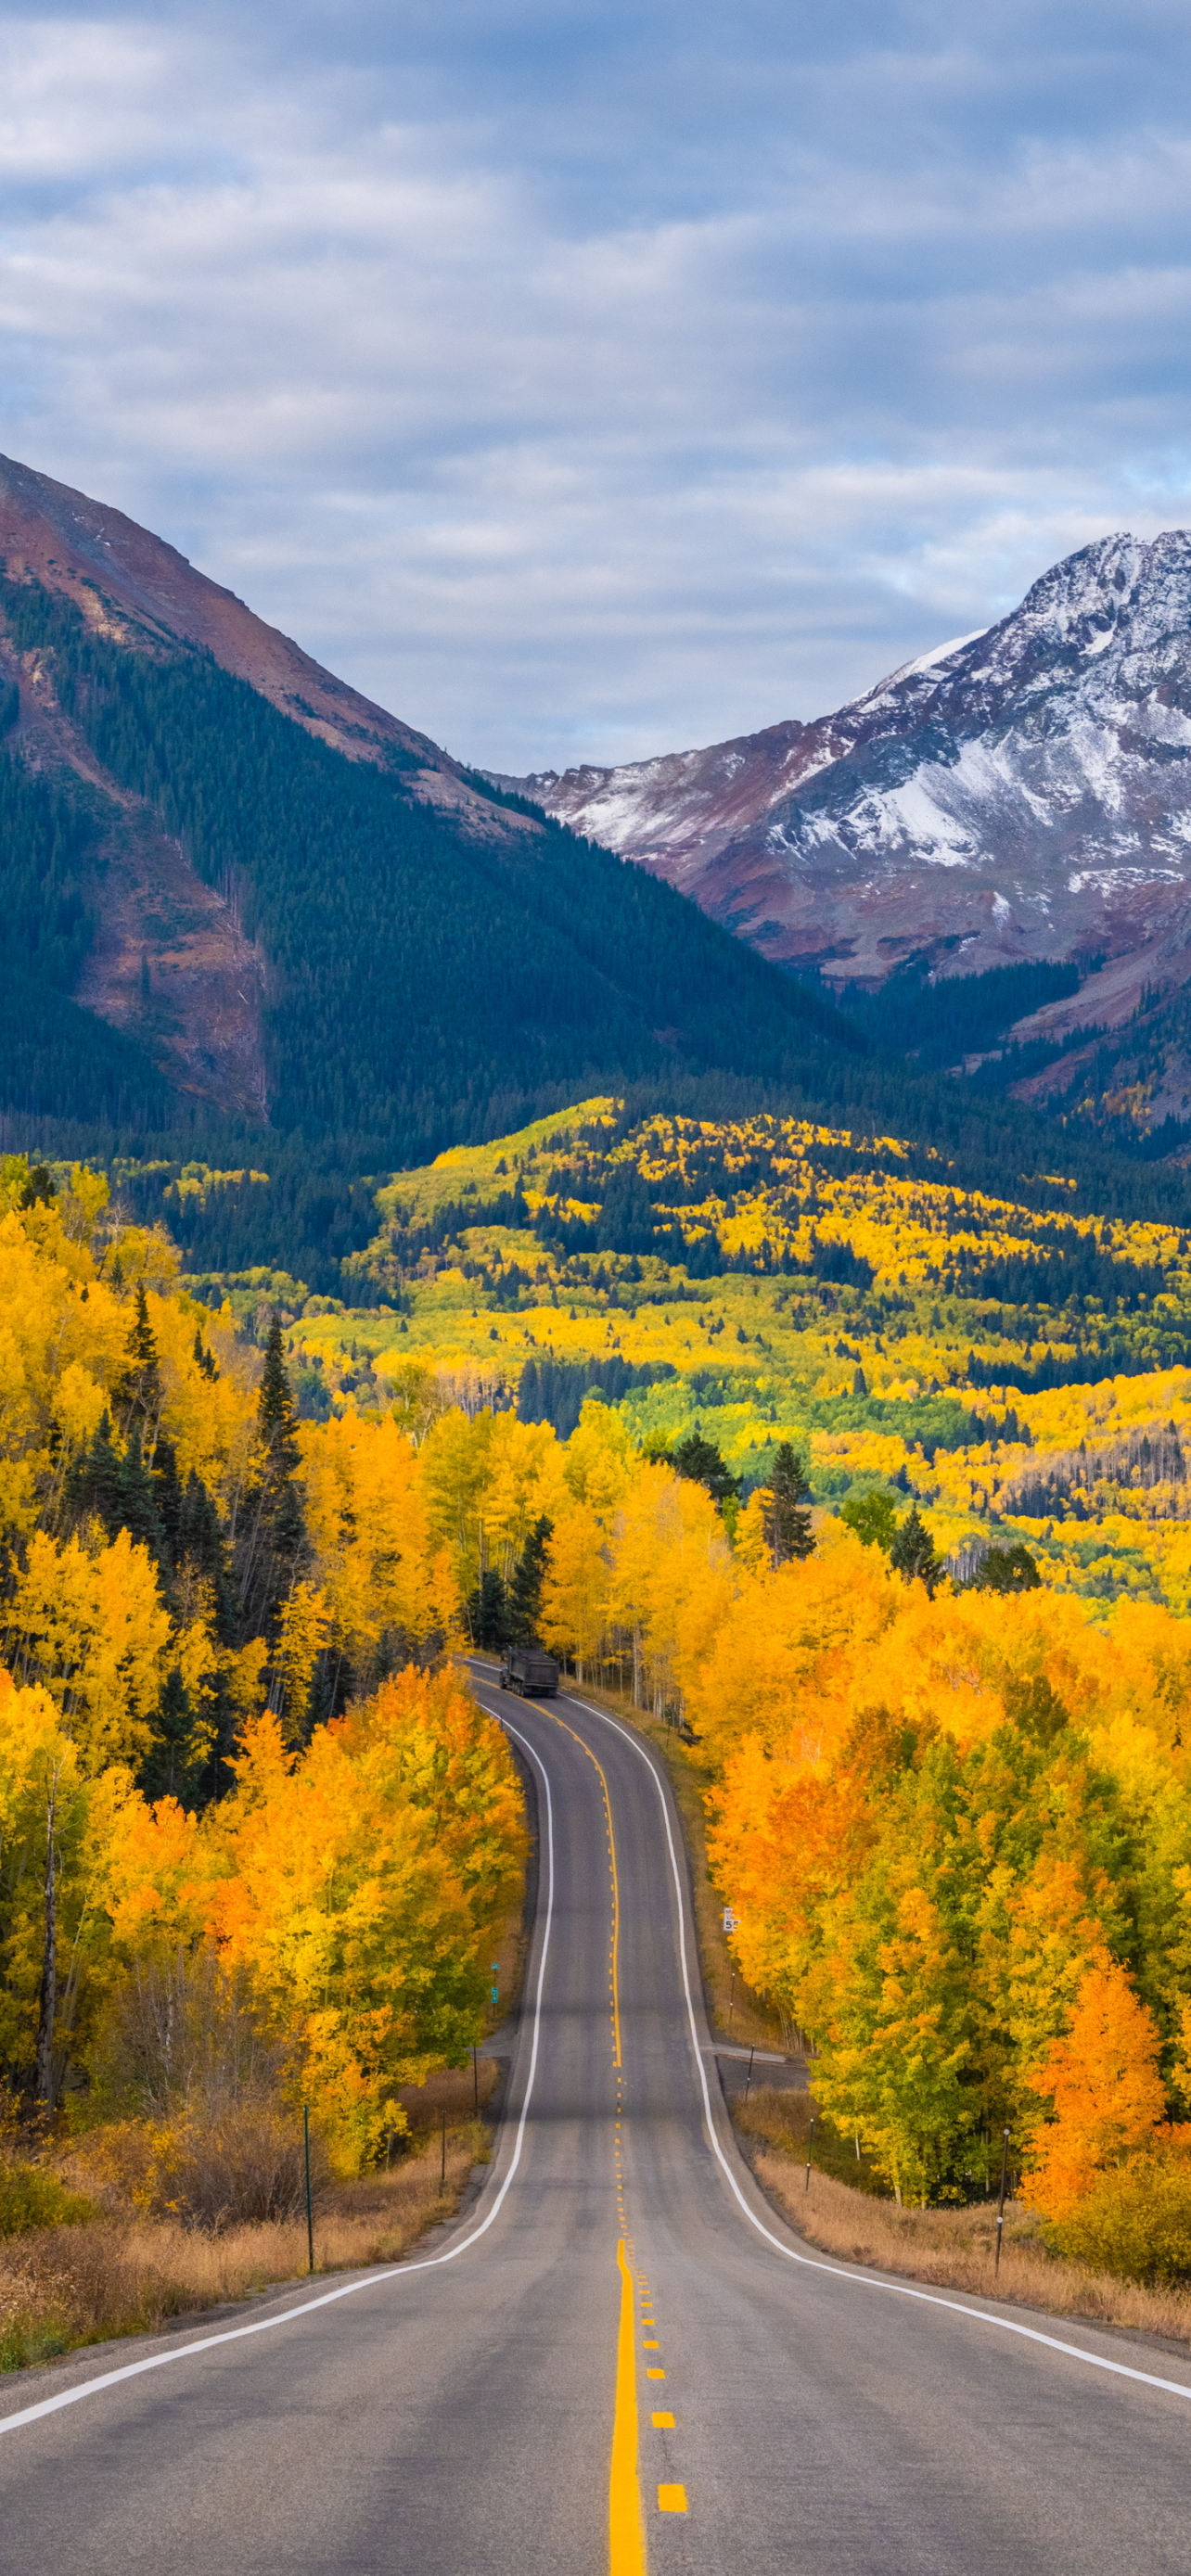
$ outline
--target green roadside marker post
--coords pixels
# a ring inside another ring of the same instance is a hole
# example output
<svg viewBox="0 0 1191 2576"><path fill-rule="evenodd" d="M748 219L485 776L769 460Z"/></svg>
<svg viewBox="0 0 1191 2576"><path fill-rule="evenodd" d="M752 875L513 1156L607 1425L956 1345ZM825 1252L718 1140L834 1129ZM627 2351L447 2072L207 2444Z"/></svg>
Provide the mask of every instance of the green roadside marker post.
<svg viewBox="0 0 1191 2576"><path fill-rule="evenodd" d="M808 2137L808 2151L804 2191L809 2193L813 2140L813 2134L817 2115L811 2115Z"/></svg>
<svg viewBox="0 0 1191 2576"><path fill-rule="evenodd" d="M477 2115L479 2106L478 2099L478 2049L474 2043L472 2048L473 2064L473 2086L474 2108Z"/></svg>
<svg viewBox="0 0 1191 2576"><path fill-rule="evenodd" d="M305 2189L308 2241L308 2271L312 2276L315 2268L314 2254L309 2115L309 2106L304 2106L303 2116L304 2124L304 2147Z"/></svg>

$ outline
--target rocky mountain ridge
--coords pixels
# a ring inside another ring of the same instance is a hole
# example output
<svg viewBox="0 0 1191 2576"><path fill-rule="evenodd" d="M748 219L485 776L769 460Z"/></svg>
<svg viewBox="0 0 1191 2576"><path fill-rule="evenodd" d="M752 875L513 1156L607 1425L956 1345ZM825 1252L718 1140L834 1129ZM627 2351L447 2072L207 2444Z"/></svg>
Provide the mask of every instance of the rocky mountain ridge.
<svg viewBox="0 0 1191 2576"><path fill-rule="evenodd" d="M121 791L61 702L51 662L36 649L20 648L0 613L0 694L16 707L8 738L28 765L49 773L63 763L120 813L99 850L99 882L92 888L97 930L74 998L118 1030L148 1041L155 1059L172 1082L223 1111L259 1119L267 1109L263 1017L268 967L259 941L245 936L236 889L203 883L182 843L139 798ZM314 737L355 763L399 769L406 792L484 843L517 842L541 827L476 790L459 764L426 737L350 688L164 541L116 510L13 460L0 456L0 571L74 603L95 635L150 652L182 645L200 650Z"/></svg>
<svg viewBox="0 0 1191 2576"><path fill-rule="evenodd" d="M0 467L0 961L0 1118L64 1122L112 1135L206 1139L237 1172L265 1126L285 1141L295 1188L315 1147L335 1187L308 1224L325 1237L344 1173L394 1167L585 1097L639 1083L709 1087L761 1081L834 1099L864 1049L830 1004L782 975L669 888L501 791L343 684L144 528L26 467Z"/></svg>
<svg viewBox="0 0 1191 2576"><path fill-rule="evenodd" d="M1037 1097L1076 1089L1091 1059L1070 1041L1081 1031L1109 1032L1115 1053L1129 1055L1132 1028L1191 982L1191 536L1177 529L1148 542L1120 533L1088 546L1048 571L1009 617L901 667L854 703L808 725L790 721L708 749L602 770L587 768L508 781L552 813L672 882L767 956L840 992L874 989L914 959L934 978L970 975L1027 960L1077 960L1092 968L1077 996L1048 1004L1008 1033L1014 1043L1056 1050L1053 1063L1023 1077L1022 1092ZM1141 1112L1149 1121L1188 1114L1191 1060L1181 1037L1151 1044ZM1121 1084L1136 1070L1122 1059Z"/></svg>

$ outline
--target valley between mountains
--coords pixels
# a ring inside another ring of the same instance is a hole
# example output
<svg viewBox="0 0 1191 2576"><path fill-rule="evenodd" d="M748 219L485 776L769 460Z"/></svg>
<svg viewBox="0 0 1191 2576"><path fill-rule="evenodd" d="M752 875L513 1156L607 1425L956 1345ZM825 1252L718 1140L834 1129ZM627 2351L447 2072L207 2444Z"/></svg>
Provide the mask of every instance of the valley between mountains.
<svg viewBox="0 0 1191 2576"><path fill-rule="evenodd" d="M917 661L838 714L620 772L490 778L347 688L152 534L28 467L0 462L0 2111L0 2491L22 2566L352 2571L912 2568L1036 2576L1182 2568L1191 2344L1191 1182L1191 539L1108 538L1052 570L998 627Z"/></svg>

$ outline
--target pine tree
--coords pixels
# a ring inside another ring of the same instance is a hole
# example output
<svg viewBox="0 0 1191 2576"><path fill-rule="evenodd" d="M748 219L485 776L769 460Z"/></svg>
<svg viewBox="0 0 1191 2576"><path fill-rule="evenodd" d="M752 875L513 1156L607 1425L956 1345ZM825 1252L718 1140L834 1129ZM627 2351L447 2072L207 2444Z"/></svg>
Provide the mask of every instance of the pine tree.
<svg viewBox="0 0 1191 2576"><path fill-rule="evenodd" d="M139 1423L151 1444L155 1438L162 1405L162 1392L158 1351L150 1322L143 1283L138 1283L134 1319L129 1338L125 1367L113 1393L113 1406L119 1426L126 1436L134 1423Z"/></svg>
<svg viewBox="0 0 1191 2576"><path fill-rule="evenodd" d="M518 1560L507 1595L507 1642L537 1644L542 1591L552 1524L548 1517L542 1516L528 1535Z"/></svg>
<svg viewBox="0 0 1191 2576"><path fill-rule="evenodd" d="M487 1569L467 1601L467 1619L474 1645L492 1650L502 1648L509 1640L508 1606L505 1585L497 1569Z"/></svg>
<svg viewBox="0 0 1191 2576"><path fill-rule="evenodd" d="M123 1463L112 1442L110 1414L105 1409L90 1443L68 1470L64 1494L64 1519L69 1527L89 1518L97 1519L111 1538L119 1526L123 1491L122 1478Z"/></svg>
<svg viewBox="0 0 1191 2576"><path fill-rule="evenodd" d="M293 1480L301 1457L296 1410L285 1364L283 1336L279 1318L274 1315L268 1339L258 1405L258 1428L264 1455L260 1477L241 1524L237 1546L237 1571L247 1634L275 1638L281 1607L307 1558L308 1546L300 1498Z"/></svg>
<svg viewBox="0 0 1191 2576"><path fill-rule="evenodd" d="M125 1457L121 1464L121 1482L122 1492L120 1524L134 1540L146 1546L159 1565L164 1564L168 1553L166 1535L160 1514L153 1476L145 1464L142 1449L141 1425L135 1422L130 1433Z"/></svg>
<svg viewBox="0 0 1191 2576"><path fill-rule="evenodd" d="M269 1332L258 1406L258 1421L261 1438L268 1452L268 1478L278 1490L293 1474L299 1462L300 1450L297 1434L298 1418L285 1365L284 1341L280 1320L275 1313Z"/></svg>
<svg viewBox="0 0 1191 2576"><path fill-rule="evenodd" d="M89 1519L98 1521L110 1541L123 1528L135 1540L146 1545L159 1564L166 1565L173 1555L160 1507L161 1487L144 1463L140 1423L133 1425L123 1457L112 1440L110 1417L105 1410L90 1444L73 1466L67 1478L64 1497L64 1518L71 1527Z"/></svg>
<svg viewBox="0 0 1191 2576"><path fill-rule="evenodd" d="M196 1754L193 1743L195 1712L179 1671L175 1668L167 1678L155 1718L156 1740L144 1758L138 1773L138 1788L151 1801L171 1796L189 1810L202 1803L198 1788L210 1759L207 1747L202 1745Z"/></svg>
<svg viewBox="0 0 1191 2576"><path fill-rule="evenodd" d="M48 1167L43 1163L32 1167L19 1199L21 1209L26 1210L38 1204L52 1206L56 1193L56 1186Z"/></svg>
<svg viewBox="0 0 1191 2576"><path fill-rule="evenodd" d="M178 1565L188 1564L213 1589L216 1631L223 1644L233 1643L236 1624L234 1596L227 1549L216 1507L204 1483L192 1468L181 1497L176 1554Z"/></svg>
<svg viewBox="0 0 1191 2576"><path fill-rule="evenodd" d="M164 1432L159 1431L153 1455L152 1484L156 1507L164 1535L166 1557L171 1566L176 1565L178 1557L183 1499L173 1444Z"/></svg>
<svg viewBox="0 0 1191 2576"><path fill-rule="evenodd" d="M764 1534L774 1565L809 1557L815 1546L809 1506L810 1487L803 1460L787 1441L777 1449L769 1485L770 1500L764 1507Z"/></svg>
<svg viewBox="0 0 1191 2576"><path fill-rule="evenodd" d="M898 1527L889 1550L890 1562L907 1583L916 1579L923 1581L928 1594L932 1594L942 1572L942 1563L916 1505Z"/></svg>
<svg viewBox="0 0 1191 2576"><path fill-rule="evenodd" d="M718 1506L739 1495L741 1480L731 1474L718 1447L703 1435L697 1423L669 1452L648 1453L671 1467L676 1475L703 1484Z"/></svg>

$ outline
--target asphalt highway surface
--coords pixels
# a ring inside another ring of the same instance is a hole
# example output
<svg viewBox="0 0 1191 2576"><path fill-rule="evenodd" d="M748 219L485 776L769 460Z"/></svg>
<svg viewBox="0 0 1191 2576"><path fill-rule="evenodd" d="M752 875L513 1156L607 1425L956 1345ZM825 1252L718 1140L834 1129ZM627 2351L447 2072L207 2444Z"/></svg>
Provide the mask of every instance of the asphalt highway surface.
<svg viewBox="0 0 1191 2576"><path fill-rule="evenodd" d="M647 1744L575 1696L525 1704L481 1681L481 1696L509 1724L537 1785L539 1900L503 2126L483 2191L465 2217L398 2266L295 2288L217 2325L115 2345L0 2382L0 2567L10 2576L608 2576L794 2576L1187 2576L1191 2568L1191 2362L1160 2345L862 2271L817 2255L775 2216L733 2148L698 1987L683 1850L669 1789Z"/></svg>

